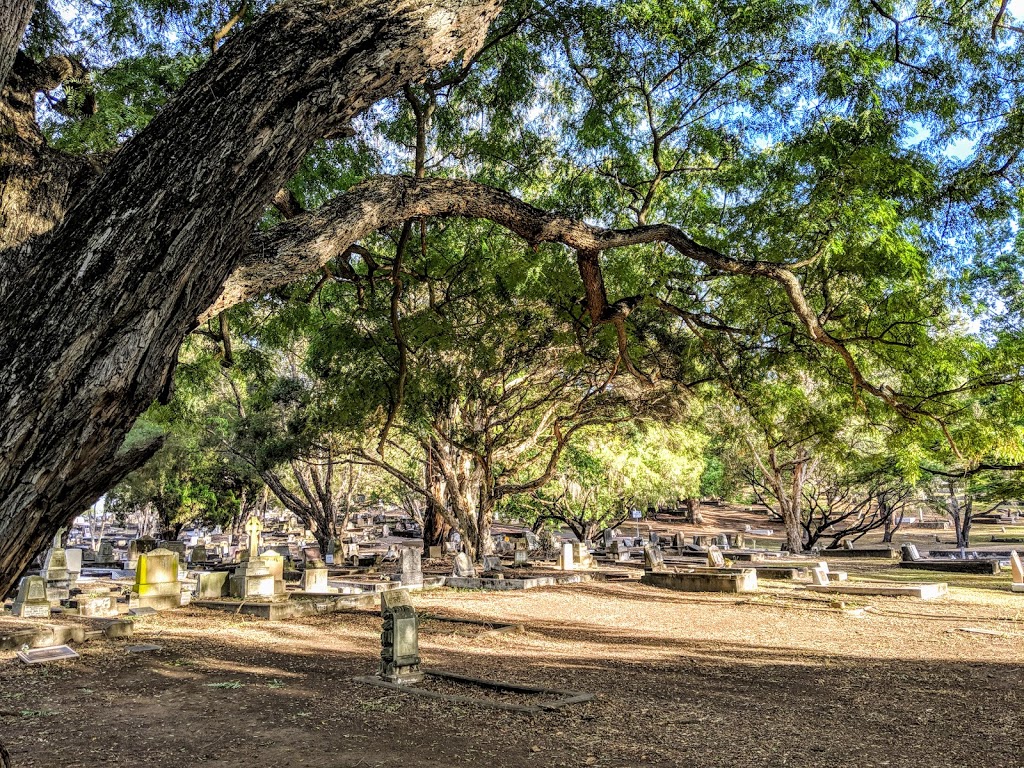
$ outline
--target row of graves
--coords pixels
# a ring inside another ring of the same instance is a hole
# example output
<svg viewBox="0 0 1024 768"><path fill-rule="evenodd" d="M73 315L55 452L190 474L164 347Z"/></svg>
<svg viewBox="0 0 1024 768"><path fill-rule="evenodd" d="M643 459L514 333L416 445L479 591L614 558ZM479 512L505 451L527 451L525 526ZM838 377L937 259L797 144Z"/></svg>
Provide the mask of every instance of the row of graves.
<svg viewBox="0 0 1024 768"><path fill-rule="evenodd" d="M797 556L757 546L755 537L771 536L769 528L666 538L649 529L644 537L606 529L596 544L586 541L544 542L530 531L508 529L495 536L494 553L476 564L455 546L431 548L424 563L421 540L409 534L417 532L411 521L367 514L356 517L346 535L324 553L291 530L274 530L264 537L263 524L256 517L247 520L244 540L234 541L230 534L188 535L185 541L139 538L123 542L104 540L90 559L91 548L61 547L58 534L38 570L21 580L10 613L21 618L49 618L55 613L108 618L171 609L190 604L278 620L367 604L388 590L442 587L507 590L612 579L636 579L645 584L678 591L747 593L759 589L758 579L791 579L810 591L860 595L908 595L925 599L946 594L946 583L850 582L842 571L832 571L820 556ZM1001 557L920 555L914 545L904 545L901 567L980 573L1000 573ZM1013 590L1024 592L1024 569L1017 554L1010 552L1005 563L1012 569Z"/></svg>

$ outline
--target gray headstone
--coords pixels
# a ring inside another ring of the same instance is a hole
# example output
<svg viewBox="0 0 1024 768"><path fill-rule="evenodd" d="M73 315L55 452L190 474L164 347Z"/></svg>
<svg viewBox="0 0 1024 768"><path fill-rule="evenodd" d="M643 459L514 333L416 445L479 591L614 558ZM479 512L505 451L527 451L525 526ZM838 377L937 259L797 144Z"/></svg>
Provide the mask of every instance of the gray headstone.
<svg viewBox="0 0 1024 768"><path fill-rule="evenodd" d="M423 576L421 563L422 557L422 549L418 546L403 546L400 552L401 581L403 585L423 584Z"/></svg>
<svg viewBox="0 0 1024 768"><path fill-rule="evenodd" d="M459 553L455 554L453 574L456 577L467 577L471 578L476 577L476 571L472 561L466 553Z"/></svg>
<svg viewBox="0 0 1024 768"><path fill-rule="evenodd" d="M714 545L708 547L708 567L720 568L725 567L725 559L722 553L718 547Z"/></svg>
<svg viewBox="0 0 1024 768"><path fill-rule="evenodd" d="M406 590L387 590L381 594L381 612L383 620L381 659L379 674L381 678L390 682L413 683L423 679L423 675L420 669L420 658L418 650L418 618Z"/></svg>
<svg viewBox="0 0 1024 768"><path fill-rule="evenodd" d="M920 559L920 555L915 544L909 543L905 543L901 545L902 557L904 561L912 562Z"/></svg>
<svg viewBox="0 0 1024 768"><path fill-rule="evenodd" d="M19 588L12 607L12 615L24 618L50 618L50 603L47 596L47 589L45 579L40 576L26 576L19 582Z"/></svg>
<svg viewBox="0 0 1024 768"><path fill-rule="evenodd" d="M664 572L666 568L661 550L655 545L649 544L645 544L643 548L645 569L652 572Z"/></svg>

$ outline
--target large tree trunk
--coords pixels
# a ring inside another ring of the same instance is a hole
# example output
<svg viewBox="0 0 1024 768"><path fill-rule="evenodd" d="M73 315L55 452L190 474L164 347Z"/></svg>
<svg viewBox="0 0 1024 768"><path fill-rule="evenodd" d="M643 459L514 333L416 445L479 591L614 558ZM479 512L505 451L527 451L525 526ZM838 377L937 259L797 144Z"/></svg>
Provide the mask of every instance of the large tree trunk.
<svg viewBox="0 0 1024 768"><path fill-rule="evenodd" d="M464 52L479 49L500 0L299 0L278 6L221 48L146 129L120 149L100 176L71 203L54 229L22 227L29 239L0 251L0 353L5 361L0 376L0 594L7 591L35 552L64 524L154 451L155 445L121 448L133 420L159 395L168 393L177 347L235 268L264 209L316 140L340 132L359 111ZM16 14L0 6L0 47L7 41L7 24ZM36 210L50 210L53 201L35 200ZM11 51L0 49L0 74Z"/></svg>

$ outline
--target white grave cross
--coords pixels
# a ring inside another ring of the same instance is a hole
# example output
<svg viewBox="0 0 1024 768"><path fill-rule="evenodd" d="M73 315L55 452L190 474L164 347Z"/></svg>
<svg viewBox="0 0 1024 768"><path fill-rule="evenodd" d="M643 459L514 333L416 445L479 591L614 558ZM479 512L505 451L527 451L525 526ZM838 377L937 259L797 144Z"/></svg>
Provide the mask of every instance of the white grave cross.
<svg viewBox="0 0 1024 768"><path fill-rule="evenodd" d="M246 531L249 539L248 546L250 558L256 558L259 552L260 534L263 529L262 523L255 517L250 517L245 526Z"/></svg>

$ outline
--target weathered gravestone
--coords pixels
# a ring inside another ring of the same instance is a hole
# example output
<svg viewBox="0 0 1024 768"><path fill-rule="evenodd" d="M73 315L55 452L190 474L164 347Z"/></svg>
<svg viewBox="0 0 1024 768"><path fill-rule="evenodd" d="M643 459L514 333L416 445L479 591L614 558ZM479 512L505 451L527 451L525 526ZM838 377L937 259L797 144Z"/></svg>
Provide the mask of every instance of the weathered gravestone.
<svg viewBox="0 0 1024 768"><path fill-rule="evenodd" d="M453 576L467 578L476 578L476 570L472 561L466 553L456 553L454 560Z"/></svg>
<svg viewBox="0 0 1024 768"><path fill-rule="evenodd" d="M416 546L402 546L400 554L401 583L404 585L422 585L423 581L422 564L422 551L420 547Z"/></svg>
<svg viewBox="0 0 1024 768"><path fill-rule="evenodd" d="M301 586L301 591L312 593L327 593L331 591L328 582L328 570L325 563L314 561L307 561L306 566L302 573Z"/></svg>
<svg viewBox="0 0 1024 768"><path fill-rule="evenodd" d="M302 550L303 560L307 563L312 562L319 563L323 562L323 559L319 545L311 545L303 548Z"/></svg>
<svg viewBox="0 0 1024 768"><path fill-rule="evenodd" d="M198 544L193 547L189 557L189 563L205 563L209 559L205 545Z"/></svg>
<svg viewBox="0 0 1024 768"><path fill-rule="evenodd" d="M405 590L388 590L381 594L381 610L383 621L381 660L379 677L388 682L409 684L419 682L424 678L420 668L420 657L418 651L418 618Z"/></svg>
<svg viewBox="0 0 1024 768"><path fill-rule="evenodd" d="M50 603L47 597L46 582L41 576L27 576L22 578L19 587L12 609L12 615L24 618L50 618Z"/></svg>
<svg viewBox="0 0 1024 768"><path fill-rule="evenodd" d="M707 557L708 559L708 566L715 568L724 568L726 564L725 559L719 548L715 544L708 547Z"/></svg>
<svg viewBox="0 0 1024 768"><path fill-rule="evenodd" d="M581 568L587 569L595 566L595 562L593 557L586 542L576 542L573 546L574 563Z"/></svg>
<svg viewBox="0 0 1024 768"><path fill-rule="evenodd" d="M250 558L258 556L261 539L260 535L263 529L263 524L259 519L254 516L248 519L245 525L245 529L248 537L248 541L247 550Z"/></svg>
<svg viewBox="0 0 1024 768"><path fill-rule="evenodd" d="M685 534L678 532L673 535L673 546L677 553L681 553L686 547Z"/></svg>
<svg viewBox="0 0 1024 768"><path fill-rule="evenodd" d="M528 565L528 544L525 538L518 538L515 543L515 547L513 551L513 563L515 567L520 567Z"/></svg>
<svg viewBox="0 0 1024 768"><path fill-rule="evenodd" d="M603 548L607 551L611 546L614 539L613 530L607 527L602 533L602 540Z"/></svg>
<svg viewBox="0 0 1024 768"><path fill-rule="evenodd" d="M114 561L114 554L112 541L100 541L97 557L98 561L104 563L110 563Z"/></svg>
<svg viewBox="0 0 1024 768"><path fill-rule="evenodd" d="M157 541L151 537L142 537L128 542L128 551L126 567L131 570L136 568L140 556L157 549Z"/></svg>
<svg viewBox="0 0 1024 768"><path fill-rule="evenodd" d="M562 570L567 571L571 571L575 569L575 561L573 544L569 542L564 542L561 547L558 567Z"/></svg>
<svg viewBox="0 0 1024 768"><path fill-rule="evenodd" d="M135 582L129 597L129 608L150 608L161 610L180 607L182 603L182 592L179 577L179 559L178 554L169 550L159 548L140 555L137 563Z"/></svg>
<svg viewBox="0 0 1024 768"><path fill-rule="evenodd" d="M614 539L611 544L609 550L609 554L614 562L627 562L632 558L628 547L619 539Z"/></svg>
<svg viewBox="0 0 1024 768"><path fill-rule="evenodd" d="M822 567L820 565L811 569L811 576L812 584L816 586L826 586L830 585L830 579L827 567L828 566Z"/></svg>
<svg viewBox="0 0 1024 768"><path fill-rule="evenodd" d="M285 595L285 587L283 578L284 566L284 559L282 555L275 550L268 549L260 555L260 559L265 563L273 578L273 594L278 595Z"/></svg>
<svg viewBox="0 0 1024 768"><path fill-rule="evenodd" d="M175 540L163 540L158 542L159 548L169 550L179 555L179 562L184 561L186 550L186 546L183 541Z"/></svg>
<svg viewBox="0 0 1024 768"><path fill-rule="evenodd" d="M493 555L485 555L482 560L482 564L484 572L498 572L503 571L500 557Z"/></svg>
<svg viewBox="0 0 1024 768"><path fill-rule="evenodd" d="M51 547L44 559L42 574L45 580L47 596L51 603L55 604L70 598L70 573L68 567L65 549L60 545L64 529L60 529L55 536Z"/></svg>
<svg viewBox="0 0 1024 768"><path fill-rule="evenodd" d="M905 543L901 545L902 560L905 562L912 562L922 559L915 544L909 543Z"/></svg>
<svg viewBox="0 0 1024 768"><path fill-rule="evenodd" d="M725 533L721 533L716 536L715 541L718 547L722 549L728 549L730 545L729 538Z"/></svg>
<svg viewBox="0 0 1024 768"><path fill-rule="evenodd" d="M658 546L650 544L645 544L643 548L644 556L645 571L652 572L665 572L667 569L664 562L662 551Z"/></svg>
<svg viewBox="0 0 1024 768"><path fill-rule="evenodd" d="M432 545L428 547L428 559L439 559L443 557L443 550L442 546L436 545Z"/></svg>
<svg viewBox="0 0 1024 768"><path fill-rule="evenodd" d="M1010 557L1012 576L1011 590L1014 592L1024 592L1024 564L1016 551L1012 551Z"/></svg>
<svg viewBox="0 0 1024 768"><path fill-rule="evenodd" d="M66 565L69 576L69 584L73 587L81 574L83 559L83 550L79 548L70 548L65 550Z"/></svg>

